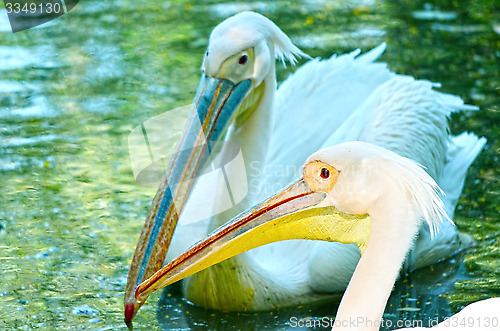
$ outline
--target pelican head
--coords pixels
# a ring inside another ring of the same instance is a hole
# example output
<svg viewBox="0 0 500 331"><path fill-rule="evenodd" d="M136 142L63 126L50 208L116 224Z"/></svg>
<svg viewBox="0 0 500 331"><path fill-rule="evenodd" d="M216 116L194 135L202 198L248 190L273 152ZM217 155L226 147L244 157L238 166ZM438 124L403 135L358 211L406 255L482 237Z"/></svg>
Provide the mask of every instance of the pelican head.
<svg viewBox="0 0 500 331"><path fill-rule="evenodd" d="M246 93L241 102L235 106L234 116L239 119L237 122L241 123L256 110L257 106L271 105L272 94L276 89L275 68L275 59L280 59L283 63L290 62L293 66L296 62L296 56L303 57L309 57L295 46L285 34L270 20L259 14L247 11L228 18L215 27L210 35L209 42L202 65L202 79L198 90L203 90L208 82L214 81L218 83L236 87L244 83L245 87L241 89L241 93ZM265 93L269 100L262 100Z"/></svg>
<svg viewBox="0 0 500 331"><path fill-rule="evenodd" d="M150 209L131 264L125 294L125 319L128 325L142 303L135 300L134 293L138 285L149 277L161 267L180 213L190 191L191 179L196 176L197 171L205 165L212 148L211 142L222 140L232 123L242 127L251 115L260 109L264 111L271 107L276 84L274 58L295 63L297 56L305 56L273 22L263 16L252 12L243 12L227 19L218 25L211 34L202 67L202 75L192 109L176 153L172 158Z"/></svg>
<svg viewBox="0 0 500 331"><path fill-rule="evenodd" d="M209 76L229 79L235 83L248 79L252 80L255 86L259 86L274 67L275 57L283 62L288 61L295 65L297 56L308 56L292 44L290 40L272 21L257 13L246 11L228 18L215 27L210 36L202 67L205 74Z"/></svg>
<svg viewBox="0 0 500 331"><path fill-rule="evenodd" d="M217 229L205 239L199 242L139 286L136 292L136 298L140 303L152 292L231 257L256 247L277 241L292 239L308 239L357 244L362 253L367 250L374 235L383 238L382 242L389 241L395 245L392 249L405 255L422 219L434 229L444 214L442 201L439 197L439 188L429 175L415 162L380 147L362 142L347 142L315 153L308 158L303 168L303 177L276 195L249 209ZM335 208L345 213L356 214L360 217L333 217Z"/></svg>

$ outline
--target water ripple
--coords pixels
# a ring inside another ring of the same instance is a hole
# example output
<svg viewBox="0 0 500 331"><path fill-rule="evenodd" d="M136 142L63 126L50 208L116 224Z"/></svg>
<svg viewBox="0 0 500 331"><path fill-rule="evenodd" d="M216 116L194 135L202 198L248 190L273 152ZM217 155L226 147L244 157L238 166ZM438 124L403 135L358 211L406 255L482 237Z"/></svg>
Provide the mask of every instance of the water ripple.
<svg viewBox="0 0 500 331"><path fill-rule="evenodd" d="M44 45L31 48L15 46L0 46L0 57L2 60L0 63L0 70L8 70L19 69L31 66L48 69L60 66L56 53L52 47L47 45ZM46 54L53 54L52 58Z"/></svg>

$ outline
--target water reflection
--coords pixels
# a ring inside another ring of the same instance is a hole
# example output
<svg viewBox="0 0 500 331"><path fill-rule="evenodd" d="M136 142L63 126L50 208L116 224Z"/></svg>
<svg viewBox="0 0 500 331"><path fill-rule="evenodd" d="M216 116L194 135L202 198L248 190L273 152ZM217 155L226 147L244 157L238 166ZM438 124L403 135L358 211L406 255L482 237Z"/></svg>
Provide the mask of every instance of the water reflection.
<svg viewBox="0 0 500 331"><path fill-rule="evenodd" d="M43 68L47 69L59 66L59 62L51 55L56 53L53 47L46 45L41 45L35 47L25 48L27 47L8 46L0 46L0 57L2 60L0 63L0 70L7 70L18 69L33 66L39 68Z"/></svg>
<svg viewBox="0 0 500 331"><path fill-rule="evenodd" d="M326 50L341 46L346 48L351 47L355 48L358 47L372 47L374 42L378 40L381 44L386 33L385 31L374 27L366 27L352 31L340 33L330 33L306 35L293 39L298 47L305 48L319 49Z"/></svg>
<svg viewBox="0 0 500 331"><path fill-rule="evenodd" d="M22 91L24 88L23 84L13 81L0 81L0 90L2 94L9 94Z"/></svg>
<svg viewBox="0 0 500 331"><path fill-rule="evenodd" d="M40 117L45 118L56 117L57 113L53 108L49 106L48 101L46 97L42 95L34 95L32 94L23 100L27 104L25 107L8 109L0 114L0 118L9 118L22 117L20 118ZM10 103L19 105L21 103L12 102Z"/></svg>

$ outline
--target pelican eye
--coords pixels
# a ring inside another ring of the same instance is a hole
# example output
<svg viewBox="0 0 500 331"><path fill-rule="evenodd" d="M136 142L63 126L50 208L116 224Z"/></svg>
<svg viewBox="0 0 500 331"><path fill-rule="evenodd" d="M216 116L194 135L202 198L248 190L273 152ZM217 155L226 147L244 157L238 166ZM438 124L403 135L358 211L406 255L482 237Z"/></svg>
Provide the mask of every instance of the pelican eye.
<svg viewBox="0 0 500 331"><path fill-rule="evenodd" d="M239 59L239 64L244 65L242 64L246 64L248 60L248 55L242 55Z"/></svg>
<svg viewBox="0 0 500 331"><path fill-rule="evenodd" d="M303 171L303 177L306 183L311 190L315 192L318 191L328 193L332 190L337 181L339 173L337 169L330 165L326 163L319 160L315 160L308 163L304 166Z"/></svg>

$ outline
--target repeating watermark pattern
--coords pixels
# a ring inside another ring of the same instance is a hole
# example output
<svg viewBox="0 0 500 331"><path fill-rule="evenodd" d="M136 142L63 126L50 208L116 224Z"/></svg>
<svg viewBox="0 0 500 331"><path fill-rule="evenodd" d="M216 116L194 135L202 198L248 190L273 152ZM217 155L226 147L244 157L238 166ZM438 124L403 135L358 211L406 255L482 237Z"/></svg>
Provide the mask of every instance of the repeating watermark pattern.
<svg viewBox="0 0 500 331"><path fill-rule="evenodd" d="M275 194L280 191L293 180L300 177L302 175L303 167L302 165L288 164L289 165L279 164L264 164L260 161L251 161L247 170L249 181L249 191L253 196L258 196L262 199ZM279 179L286 179L284 180L277 180Z"/></svg>
<svg viewBox="0 0 500 331"><path fill-rule="evenodd" d="M182 211L178 210L179 217L179 226L197 222L226 211L242 201L248 195L248 187L246 170L240 146L234 143L225 141L219 142L206 142L197 146L184 146L183 150L176 152L176 146L182 135L182 120L187 118L192 105L187 105L164 113L149 119L132 130L128 138L129 154L136 183L142 186L155 188L159 186L168 165L171 159L189 159L190 155L196 154L197 150L210 150L210 165L198 172L192 178L187 178L180 182L168 182L169 188L175 192L177 185L190 185L190 181L196 181L200 185L191 185L192 189L188 199ZM173 205L180 205L176 200ZM199 126L201 131L201 124L197 121Z"/></svg>
<svg viewBox="0 0 500 331"><path fill-rule="evenodd" d="M35 27L53 20L65 14L74 8L78 4L79 0L4 0L4 3L11 27L14 33Z"/></svg>

